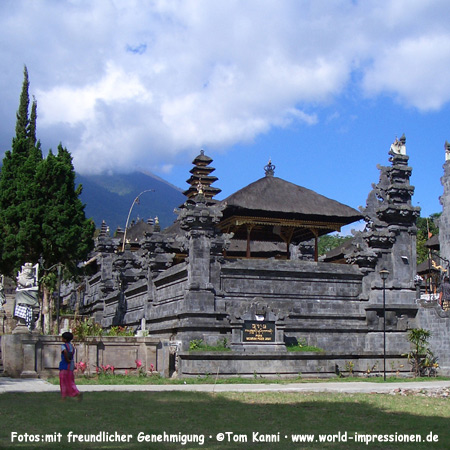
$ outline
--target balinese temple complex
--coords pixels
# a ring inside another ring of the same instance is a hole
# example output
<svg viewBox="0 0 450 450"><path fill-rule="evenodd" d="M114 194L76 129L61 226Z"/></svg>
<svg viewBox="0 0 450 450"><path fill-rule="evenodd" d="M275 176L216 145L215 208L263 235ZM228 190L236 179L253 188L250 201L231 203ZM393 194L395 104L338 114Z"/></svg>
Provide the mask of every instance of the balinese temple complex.
<svg viewBox="0 0 450 450"><path fill-rule="evenodd" d="M386 357L389 371L410 371L404 356L410 349L406 334L414 327L434 328L437 336L433 343L440 358L441 370L450 372L450 349L444 354L445 340L450 343L448 314L418 300L416 272L416 222L420 209L412 204L414 189L410 184L411 169L406 151L406 140L403 136L388 148L389 165L378 166L381 176L368 195L366 206L358 210L275 176L275 167L270 160L263 176L221 201L215 199L220 192L211 159L203 151L194 159L184 204L177 209L178 217L172 226L162 230L154 223L141 223L139 232L127 230L127 241L122 252L123 234L109 235L105 225L88 265L93 274L71 291L65 291L65 301L80 315L92 318L106 328L118 325L131 327L143 335L160 340L162 349L167 349L168 374L195 376L213 373L220 375L264 375L333 374L351 361L355 373L368 373ZM353 239L327 260L318 260L317 239L361 219L366 221L365 229L354 233ZM223 342L230 348L230 352L189 352L192 341L215 345ZM324 349L321 355L306 355L301 352L288 352L287 347L300 341ZM383 354L383 337L387 353ZM380 274L388 274L384 280Z"/></svg>

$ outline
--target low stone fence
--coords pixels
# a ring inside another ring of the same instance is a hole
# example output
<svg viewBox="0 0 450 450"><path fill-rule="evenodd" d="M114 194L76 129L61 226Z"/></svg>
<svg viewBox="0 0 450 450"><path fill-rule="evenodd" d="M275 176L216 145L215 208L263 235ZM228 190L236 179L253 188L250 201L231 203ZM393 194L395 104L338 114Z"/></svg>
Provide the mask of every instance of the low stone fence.
<svg viewBox="0 0 450 450"><path fill-rule="evenodd" d="M168 344L157 339L145 337L91 337L82 342L73 342L76 349L74 359L76 363L83 361L87 366L85 373L96 373L96 368L107 365L114 366L116 373L123 373L127 370L136 368L136 360L141 361L143 368L149 370L152 364L154 370L164 376L169 376L169 349ZM3 336L1 341L4 371L6 376L28 378L58 376L62 339L58 336L45 336L28 333L17 333Z"/></svg>
<svg viewBox="0 0 450 450"><path fill-rule="evenodd" d="M272 352L247 353L242 352L182 352L178 353L178 370L179 376L187 377L192 376L204 376L208 375L222 377L239 375L245 377L255 376L286 377L306 376L311 377L330 377L341 373L348 376L351 369L355 376L365 375L370 376L383 375L383 355L373 353L361 355L339 354L328 354L308 352L286 352L282 353ZM411 368L406 358L399 355L389 355L386 359L386 372L387 376L401 375L406 376L411 375Z"/></svg>

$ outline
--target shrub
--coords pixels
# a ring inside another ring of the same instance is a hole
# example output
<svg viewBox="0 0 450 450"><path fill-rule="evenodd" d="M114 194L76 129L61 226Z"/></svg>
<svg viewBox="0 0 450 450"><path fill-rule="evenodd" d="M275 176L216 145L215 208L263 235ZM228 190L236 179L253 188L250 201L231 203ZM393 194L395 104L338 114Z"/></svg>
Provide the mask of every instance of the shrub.
<svg viewBox="0 0 450 450"><path fill-rule="evenodd" d="M436 375L438 366L437 359L433 354L429 346L429 339L431 336L431 331L419 328L417 329L411 329L408 334L408 339L413 347L411 351L405 355L408 359L408 361L411 365L415 377L420 376L431 376L432 374Z"/></svg>
<svg viewBox="0 0 450 450"><path fill-rule="evenodd" d="M108 336L134 336L134 331L131 329L127 327L117 326L113 326L108 330L107 335Z"/></svg>
<svg viewBox="0 0 450 450"><path fill-rule="evenodd" d="M78 341L83 341L86 337L101 336L103 335L103 329L99 324L94 322L92 318L83 320L77 321L75 326L72 331L74 336L74 339Z"/></svg>

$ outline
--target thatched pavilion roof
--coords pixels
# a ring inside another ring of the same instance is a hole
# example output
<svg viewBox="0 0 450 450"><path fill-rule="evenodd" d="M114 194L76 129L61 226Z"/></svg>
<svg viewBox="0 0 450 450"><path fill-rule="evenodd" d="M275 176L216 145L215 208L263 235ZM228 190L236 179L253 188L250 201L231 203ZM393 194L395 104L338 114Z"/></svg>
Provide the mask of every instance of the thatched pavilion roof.
<svg viewBox="0 0 450 450"><path fill-rule="evenodd" d="M277 177L271 176L265 176L231 195L223 201L227 204L227 208L275 213L292 215L297 217L316 216L335 218L340 218L350 223L361 218L361 214L356 210L335 200L330 199L311 190L294 184Z"/></svg>
<svg viewBox="0 0 450 450"><path fill-rule="evenodd" d="M355 209L305 188L271 175L266 176L252 183L231 195L223 201L226 205L220 227L224 230L228 229L244 237L244 230L240 230L241 225L253 222L252 239L268 240L267 232L275 227L280 226L293 230L292 240L298 242L322 235L334 231L340 231L341 227L361 219L362 215ZM273 235L269 238L273 240Z"/></svg>

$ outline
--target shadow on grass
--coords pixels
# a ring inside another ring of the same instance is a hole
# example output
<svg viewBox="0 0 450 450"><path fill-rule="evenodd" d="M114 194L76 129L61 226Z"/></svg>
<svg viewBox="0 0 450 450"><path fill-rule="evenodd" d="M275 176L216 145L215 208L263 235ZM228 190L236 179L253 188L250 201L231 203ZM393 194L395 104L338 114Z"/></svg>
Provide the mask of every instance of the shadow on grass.
<svg viewBox="0 0 450 450"><path fill-rule="evenodd" d="M86 392L84 401L80 403L72 399L62 402L56 393L0 394L0 448L51 448L166 449L230 449L245 450L251 448L270 449L326 448L339 449L355 448L388 449L450 449L450 407L447 399L356 394L352 395L336 394L272 393L228 393L212 394L193 392ZM391 435L397 442L372 443L368 446L362 442L356 443L349 438L347 442L309 443L293 443L291 436L299 434L314 434L317 440L319 434L339 434L347 433L347 438L362 434ZM204 437L204 444L194 443L141 443L137 441L139 433L146 435L161 435L165 432L178 437L200 435ZM133 435L129 442L99 442L68 444L68 433L97 436L103 431L110 434ZM431 434L438 436L439 442L407 443L397 441L404 435L419 435L424 439ZM38 436L40 442L30 443L11 442L11 432ZM279 437L279 442L252 442L253 432ZM56 437L61 432L60 443L42 443L45 434ZM224 442L218 442L217 434L227 432L234 434L224 435Z"/></svg>

